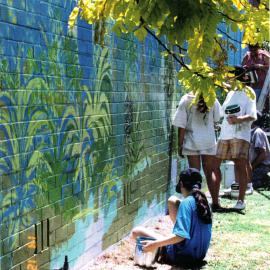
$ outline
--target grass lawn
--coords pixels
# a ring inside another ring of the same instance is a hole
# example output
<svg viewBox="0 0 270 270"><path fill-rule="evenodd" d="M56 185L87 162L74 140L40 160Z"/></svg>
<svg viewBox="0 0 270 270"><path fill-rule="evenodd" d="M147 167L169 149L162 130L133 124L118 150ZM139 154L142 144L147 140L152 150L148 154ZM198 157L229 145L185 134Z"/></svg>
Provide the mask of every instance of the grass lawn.
<svg viewBox="0 0 270 270"><path fill-rule="evenodd" d="M270 191L263 191L259 193L255 191L253 195L246 197L247 207L245 214L233 212L223 213L214 213L213 232L212 242L207 255L205 259L207 264L200 268L192 268L194 269L217 270L239 270L270 270ZM115 246L112 250L106 252L93 261L93 265L89 267L89 270L125 270L146 269L141 267L134 265L133 256L134 255L135 243L127 238ZM167 215L148 222L147 226L160 232L171 232L172 228L172 224ZM182 270L183 268L169 266L155 263L154 267L149 269L164 270ZM229 207L235 205L235 200L221 199L222 206Z"/></svg>
<svg viewBox="0 0 270 270"><path fill-rule="evenodd" d="M214 213L213 233L212 244L206 259L208 263L203 269L234 269L253 270L257 269L268 270L270 269L270 191L260 191L246 197L247 205L247 209L244 215L236 213ZM234 201L222 199L222 205L229 206L233 205Z"/></svg>

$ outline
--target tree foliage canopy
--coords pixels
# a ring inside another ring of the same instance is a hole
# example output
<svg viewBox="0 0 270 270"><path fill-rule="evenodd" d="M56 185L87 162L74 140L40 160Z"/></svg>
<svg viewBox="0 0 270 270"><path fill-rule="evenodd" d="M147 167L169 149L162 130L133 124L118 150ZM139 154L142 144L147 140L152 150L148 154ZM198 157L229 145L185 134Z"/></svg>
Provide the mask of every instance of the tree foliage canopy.
<svg viewBox="0 0 270 270"><path fill-rule="evenodd" d="M203 94L207 105L211 106L214 102L216 90L221 87L223 82L232 77L227 61L228 57L228 48L236 50L231 32L222 29L230 29L234 32L239 30L243 32L242 46L249 44L263 43L269 34L269 8L267 0L253 1L253 5L247 0L228 0L222 1L208 0L97 0L78 0L77 4L70 15L69 26L73 27L78 16L90 24L95 24L95 28L98 32L101 44L105 33L105 21L109 19L114 21L113 31L118 34L129 33L133 32L138 39L143 41L147 34L152 34L161 44L161 37L165 37L167 43L163 45L166 52L172 55L182 66L178 75L181 84L188 90Z"/></svg>

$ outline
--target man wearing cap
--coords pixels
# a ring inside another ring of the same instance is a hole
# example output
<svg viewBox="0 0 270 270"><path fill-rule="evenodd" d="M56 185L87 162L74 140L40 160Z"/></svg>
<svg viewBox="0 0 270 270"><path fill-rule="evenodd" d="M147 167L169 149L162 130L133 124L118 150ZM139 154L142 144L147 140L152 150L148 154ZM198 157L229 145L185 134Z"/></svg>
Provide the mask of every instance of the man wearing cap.
<svg viewBox="0 0 270 270"><path fill-rule="evenodd" d="M232 160L235 164L235 176L239 183L239 191L238 200L234 207L237 210L244 210L246 206L244 201L246 189L247 188L248 176L246 168L248 157L250 142L251 123L256 119L256 100L249 98L244 90L235 89L229 92L222 106L224 113L224 118L222 122L220 135L217 148L217 153L218 165L220 165L222 160ZM236 77L240 82L245 83L250 82L250 78L247 77L243 68L239 67L236 67L234 72ZM255 95L254 91L249 86L249 90Z"/></svg>

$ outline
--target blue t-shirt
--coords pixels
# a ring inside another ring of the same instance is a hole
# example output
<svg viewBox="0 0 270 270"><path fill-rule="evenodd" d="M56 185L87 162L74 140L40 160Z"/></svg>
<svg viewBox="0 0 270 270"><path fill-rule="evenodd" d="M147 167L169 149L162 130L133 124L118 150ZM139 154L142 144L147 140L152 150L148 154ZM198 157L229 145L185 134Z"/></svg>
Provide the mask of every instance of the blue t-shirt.
<svg viewBox="0 0 270 270"><path fill-rule="evenodd" d="M173 233L178 236L186 239L178 244L167 246L167 252L173 262L180 261L184 259L189 260L203 260L208 250L211 238L212 224L206 224L198 217L197 213L197 209L195 200L193 196L187 196L181 203L177 213L176 222L173 229Z"/></svg>

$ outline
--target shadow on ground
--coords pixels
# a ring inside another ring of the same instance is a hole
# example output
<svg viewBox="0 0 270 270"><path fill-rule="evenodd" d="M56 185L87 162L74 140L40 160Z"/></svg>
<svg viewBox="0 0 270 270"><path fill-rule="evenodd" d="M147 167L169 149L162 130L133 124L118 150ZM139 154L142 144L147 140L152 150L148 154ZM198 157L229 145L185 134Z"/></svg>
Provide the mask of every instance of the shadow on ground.
<svg viewBox="0 0 270 270"><path fill-rule="evenodd" d="M270 186L267 188L259 188L255 189L260 195L265 197L266 199L270 200L270 196L264 193L265 191L269 191L270 190Z"/></svg>
<svg viewBox="0 0 270 270"><path fill-rule="evenodd" d="M167 264L158 264L159 266L162 265L169 267L170 268L165 268L168 270L198 270L203 269L207 264L207 260L206 262L205 260L200 263L192 264L184 264L177 266L171 266ZM158 269L158 266L148 267L138 266L137 264L138 269L142 269L147 270L145 269L152 270Z"/></svg>

